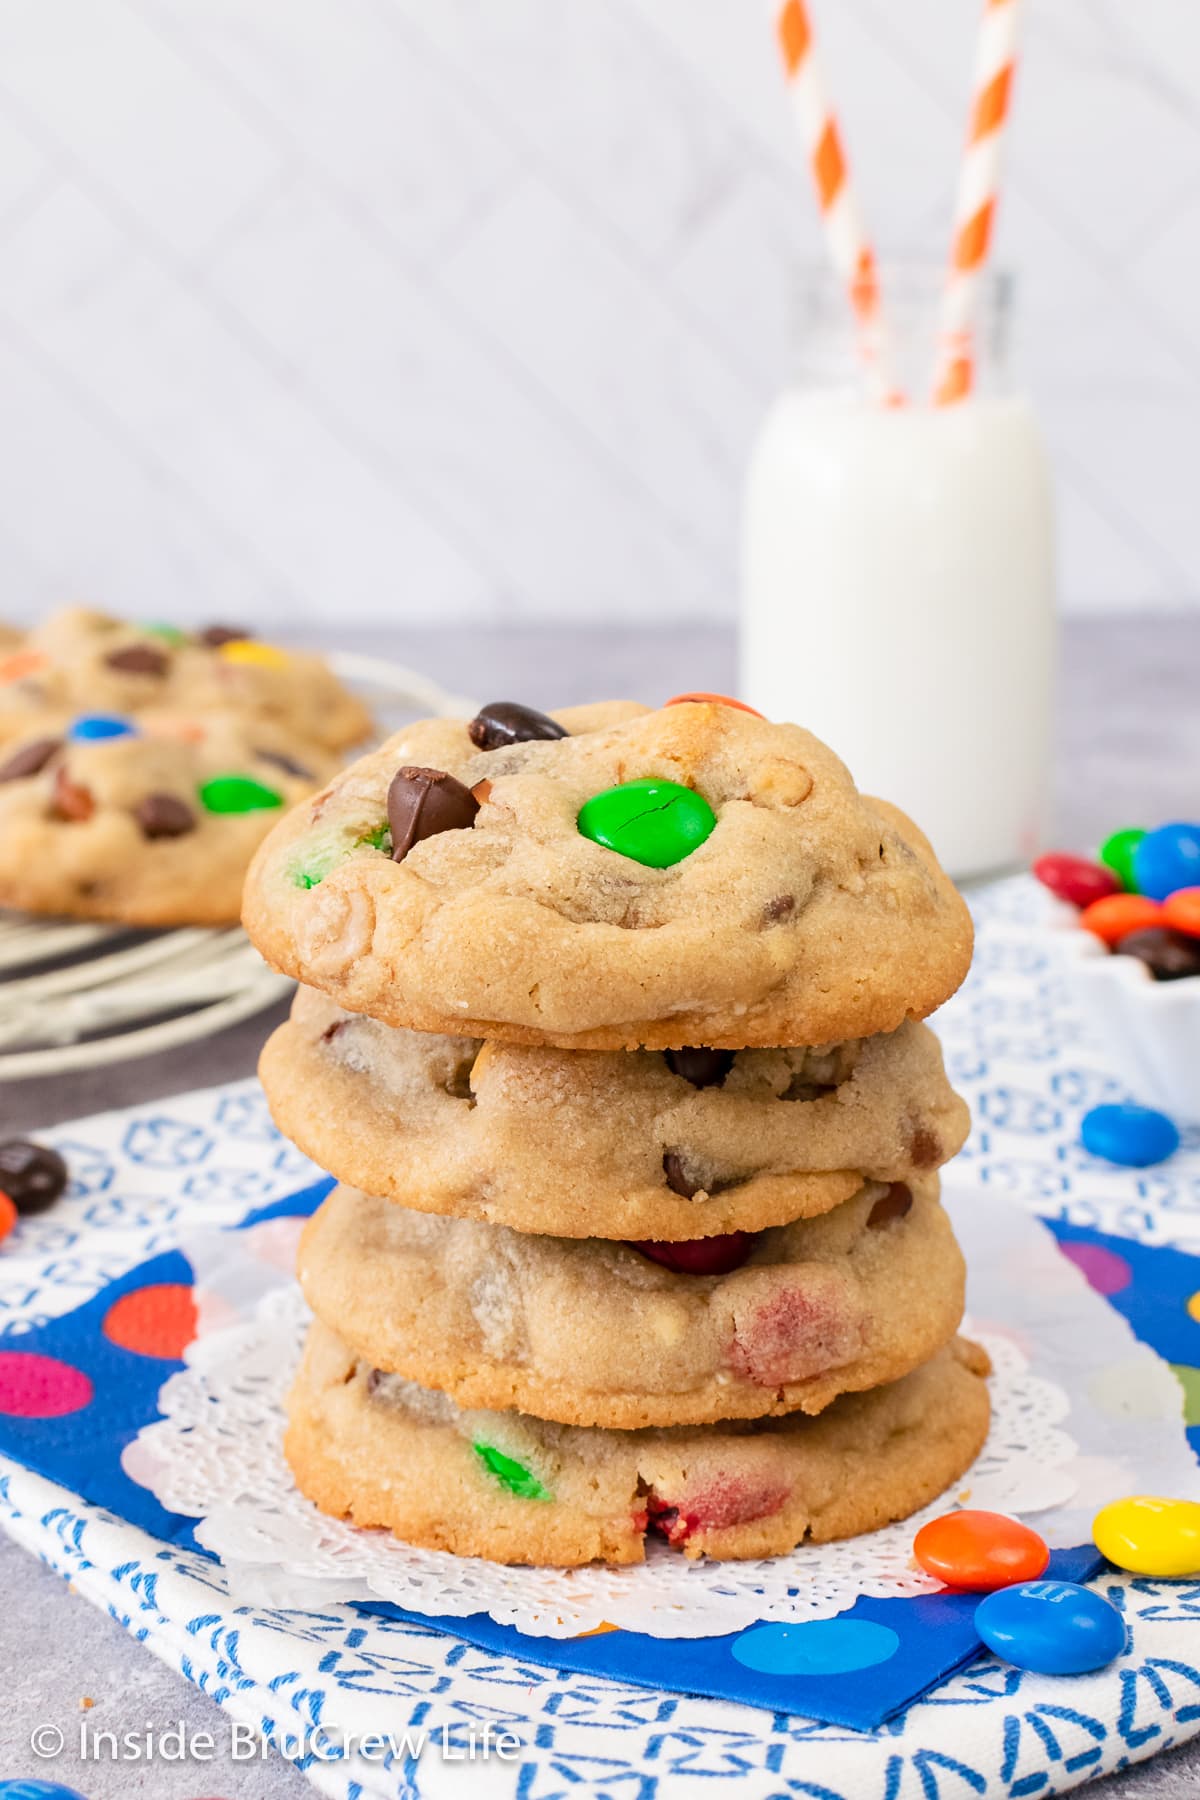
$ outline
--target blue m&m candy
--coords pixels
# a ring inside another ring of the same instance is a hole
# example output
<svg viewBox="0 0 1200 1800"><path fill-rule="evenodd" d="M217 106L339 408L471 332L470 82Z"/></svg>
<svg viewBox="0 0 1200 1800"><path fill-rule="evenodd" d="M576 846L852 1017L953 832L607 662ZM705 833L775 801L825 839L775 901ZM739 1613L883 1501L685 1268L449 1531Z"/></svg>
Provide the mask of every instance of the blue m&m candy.
<svg viewBox="0 0 1200 1800"><path fill-rule="evenodd" d="M974 1621L979 1636L994 1653L1017 1667L1044 1674L1084 1674L1104 1667L1124 1651L1126 1635L1124 1621L1116 1608L1098 1592L1074 1583L1050 1580L1039 1580L1001 1589L985 1597L975 1610Z"/></svg>
<svg viewBox="0 0 1200 1800"><path fill-rule="evenodd" d="M76 741L102 741L137 735L137 729L131 721L118 715L91 714L78 716L69 727L68 737Z"/></svg>
<svg viewBox="0 0 1200 1800"><path fill-rule="evenodd" d="M1200 824L1185 822L1167 823L1148 833L1137 843L1132 855L1132 868L1138 891L1154 900L1161 901L1180 889L1200 885Z"/></svg>
<svg viewBox="0 0 1200 1800"><path fill-rule="evenodd" d="M1091 1109L1083 1118L1081 1132L1082 1145L1094 1155L1121 1166L1140 1168L1148 1167L1163 1161L1179 1148L1180 1134L1169 1117L1153 1109L1133 1104L1104 1104Z"/></svg>

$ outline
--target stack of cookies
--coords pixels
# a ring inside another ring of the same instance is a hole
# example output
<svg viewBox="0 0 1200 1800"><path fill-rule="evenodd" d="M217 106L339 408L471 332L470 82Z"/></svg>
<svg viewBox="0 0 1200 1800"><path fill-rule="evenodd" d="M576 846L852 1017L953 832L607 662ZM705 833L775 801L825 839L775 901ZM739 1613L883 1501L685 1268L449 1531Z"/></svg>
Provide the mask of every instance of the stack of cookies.
<svg viewBox="0 0 1200 1800"><path fill-rule="evenodd" d="M939 1197L937 1169L961 1147L969 1123L924 1020L961 982L972 951L969 915L923 838L895 808L860 796L843 764L812 735L715 696L689 696L655 711L618 703L544 715L512 702L408 728L280 822L257 854L247 885L244 922L266 959L303 982L291 1018L266 1045L260 1074L282 1131L341 1181L305 1230L299 1274L315 1319L290 1401L286 1451L300 1487L325 1511L423 1545L517 1563L639 1562L651 1530L690 1556L755 1557L874 1529L931 1501L972 1462L988 1432L987 1358L960 1337L964 1265Z"/></svg>

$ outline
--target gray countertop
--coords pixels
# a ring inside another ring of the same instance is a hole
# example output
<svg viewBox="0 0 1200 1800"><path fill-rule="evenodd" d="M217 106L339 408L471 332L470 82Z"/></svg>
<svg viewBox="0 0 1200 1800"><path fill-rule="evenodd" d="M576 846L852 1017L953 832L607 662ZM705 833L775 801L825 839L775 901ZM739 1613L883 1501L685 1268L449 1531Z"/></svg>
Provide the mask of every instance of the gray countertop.
<svg viewBox="0 0 1200 1800"><path fill-rule="evenodd" d="M220 1759L199 1769L175 1763L96 1765L81 1772L68 1756L39 1768L28 1751L29 1733L48 1719L72 1734L84 1696L96 1702L88 1721L118 1731L185 1721L191 1729L221 1732L218 1708L174 1671L160 1665L112 1620L80 1599L54 1575L0 1535L0 1658L5 1704L0 1711L0 1777L19 1774L76 1786L91 1800L123 1800L143 1793L157 1800L193 1800L201 1792L236 1800L299 1800L313 1789L279 1757L246 1766ZM1122 823L1196 816L1200 781L1200 616L1075 622L1065 630L1057 722L1053 794L1054 840L1064 847L1087 845ZM651 700L687 688L728 691L733 683L733 634L716 626L681 626L636 632L532 627L376 632L350 645L419 667L456 692L519 697L544 707L621 694ZM217 1037L151 1060L113 1065L67 1077L11 1084L0 1095L0 1134L29 1133L49 1124L252 1073L260 1042L285 1008L279 1007ZM1097 1800L1195 1800L1200 1793L1200 1739L1190 1745L1094 1785Z"/></svg>

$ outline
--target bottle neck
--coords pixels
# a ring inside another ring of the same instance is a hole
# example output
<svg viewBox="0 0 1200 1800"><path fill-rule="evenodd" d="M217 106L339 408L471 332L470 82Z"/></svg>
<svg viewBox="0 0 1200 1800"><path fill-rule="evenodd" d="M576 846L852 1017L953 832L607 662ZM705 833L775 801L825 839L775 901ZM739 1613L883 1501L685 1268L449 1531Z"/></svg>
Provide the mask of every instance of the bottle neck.
<svg viewBox="0 0 1200 1800"><path fill-rule="evenodd" d="M857 326L848 296L830 269L816 266L802 272L797 298L797 353L792 376L800 387L833 391L876 403L889 394L911 405L929 405L951 355L967 358L970 394L973 398L1011 394L1010 333L1013 304L1013 279L1002 270L983 276L970 332L951 341L942 337L941 322L946 281L945 270L934 263L883 263L880 273L881 310L868 342Z"/></svg>

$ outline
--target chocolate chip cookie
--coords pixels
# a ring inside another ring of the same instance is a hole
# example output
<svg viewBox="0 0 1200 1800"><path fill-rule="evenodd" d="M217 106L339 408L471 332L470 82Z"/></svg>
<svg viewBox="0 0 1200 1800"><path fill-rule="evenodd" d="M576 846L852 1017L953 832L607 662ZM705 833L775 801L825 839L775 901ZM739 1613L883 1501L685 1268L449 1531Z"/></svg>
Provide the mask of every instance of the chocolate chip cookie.
<svg viewBox="0 0 1200 1800"><path fill-rule="evenodd" d="M966 1107L947 1084L938 1042L928 1028L910 1020L891 1033L814 1049L575 1051L410 1032L346 1011L313 990L300 989L290 1019L274 1033L263 1051L259 1071L275 1121L289 1138L340 1180L408 1207L564 1236L678 1239L763 1228L827 1210L852 1196L866 1178L906 1182L934 1170L960 1150L970 1124Z"/></svg>
<svg viewBox="0 0 1200 1800"><path fill-rule="evenodd" d="M598 1559L620 1565L644 1560L646 1535L652 1531L689 1557L740 1559L783 1554L806 1541L820 1543L872 1530L919 1510L965 1472L983 1445L988 1430L987 1358L979 1348L960 1338L925 1365L893 1384L839 1399L815 1419L802 1414L748 1423L621 1432L548 1424L516 1412L462 1411L447 1396L393 1375L380 1375L319 1321L312 1328L301 1369L291 1394L285 1450L299 1486L322 1510L365 1527L385 1527L407 1542L508 1563L574 1566Z"/></svg>
<svg viewBox="0 0 1200 1800"><path fill-rule="evenodd" d="M37 913L60 914L140 926L227 925L237 923L243 878L253 851L282 812L320 785L336 768L336 757L316 746L301 746L275 725L227 714L185 715L147 710L136 718L98 713L43 719L32 734L11 739L0 751L0 905Z"/></svg>
<svg viewBox="0 0 1200 1800"><path fill-rule="evenodd" d="M518 1410L563 1423L623 1428L704 1423L802 1410L817 1414L840 1394L892 1382L928 1360L952 1338L962 1318L963 1259L938 1201L936 1176L910 1186L868 1182L854 1198L816 1219L685 1243L629 1243L528 1235L471 1221L434 1218L346 1188L336 1189L306 1226L298 1258L301 1284L314 1313L369 1365L449 1393L460 1406Z"/></svg>
<svg viewBox="0 0 1200 1800"><path fill-rule="evenodd" d="M811 734L718 702L691 701L651 711L621 703L563 711L547 721L564 735L499 735L487 721L427 720L398 734L270 834L248 877L244 919L267 960L351 1009L418 1030L581 1048L814 1045L894 1030L906 1017L922 1018L952 994L968 967L972 939L968 912L919 831L893 807L860 795L843 764Z"/></svg>

